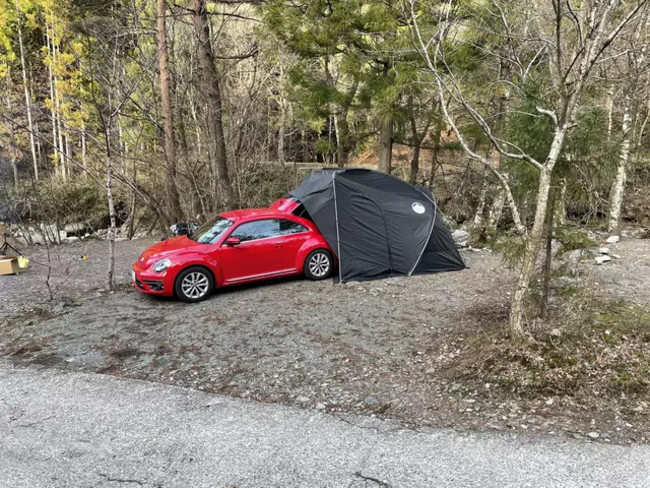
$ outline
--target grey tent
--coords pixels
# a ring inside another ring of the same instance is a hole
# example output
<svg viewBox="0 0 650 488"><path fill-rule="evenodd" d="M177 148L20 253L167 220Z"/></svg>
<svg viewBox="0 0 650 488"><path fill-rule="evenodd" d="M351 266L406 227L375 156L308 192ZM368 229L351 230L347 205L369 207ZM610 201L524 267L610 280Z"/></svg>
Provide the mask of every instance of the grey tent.
<svg viewBox="0 0 650 488"><path fill-rule="evenodd" d="M465 262L458 251L450 233L428 189L416 187L385 173L363 169L327 169L310 173L298 188L290 192L290 196L301 202L339 259L339 278L341 282L353 280L365 281L395 275L406 275L466 269Z"/></svg>

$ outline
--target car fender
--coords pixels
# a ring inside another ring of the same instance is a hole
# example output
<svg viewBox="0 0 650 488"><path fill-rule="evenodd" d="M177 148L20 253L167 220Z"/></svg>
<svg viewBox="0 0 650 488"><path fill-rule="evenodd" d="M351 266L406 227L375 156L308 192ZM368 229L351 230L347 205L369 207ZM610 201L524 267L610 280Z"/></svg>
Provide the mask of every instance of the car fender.
<svg viewBox="0 0 650 488"><path fill-rule="evenodd" d="M336 256L335 254L325 240L325 239L320 236L313 236L304 242L301 247L297 254L296 269L301 270L303 269L305 260L310 252L317 249L327 249L332 255L336 264Z"/></svg>
<svg viewBox="0 0 650 488"><path fill-rule="evenodd" d="M182 262L175 261L173 256L168 257L172 263L172 265L167 272L169 277L170 275L175 280L179 273L183 270L192 266L200 266L209 269L212 273L215 280L215 286L223 282L223 278L222 271L217 259L209 253L202 253L192 257L182 254L177 256L182 257Z"/></svg>

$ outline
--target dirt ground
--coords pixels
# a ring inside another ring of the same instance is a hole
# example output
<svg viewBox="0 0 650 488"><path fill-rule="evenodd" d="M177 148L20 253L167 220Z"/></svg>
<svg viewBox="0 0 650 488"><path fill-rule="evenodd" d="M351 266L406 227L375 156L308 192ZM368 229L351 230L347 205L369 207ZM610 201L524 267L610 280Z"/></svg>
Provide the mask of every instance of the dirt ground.
<svg viewBox="0 0 650 488"><path fill-rule="evenodd" d="M449 375L449 366L461 355L465 340L506 321L514 274L505 269L499 256L489 251L464 251L471 269L459 272L341 285L329 281L311 282L296 278L224 290L205 302L193 305L141 295L130 287L129 266L152 241L138 240L117 242L117 291L105 293L107 243L103 242L82 242L51 248L49 261L51 265L50 293L46 284L48 258L45 248L30 248L31 268L19 276L0 277L0 353L17 364L80 370L151 380L260 401L289 404L326 411L344 418L346 414L365 414L394 419L406 426L450 426L461 428L511 430L589 438L597 431L599 440L607 442L645 442L650 440L650 422L643 406L624 415L611 411L595 412L569 398L526 400L488 383L480 388ZM584 283L603 296L622 296L641 305L650 302L650 239L627 239L608 247L621 258L597 267L590 259L581 265Z"/></svg>

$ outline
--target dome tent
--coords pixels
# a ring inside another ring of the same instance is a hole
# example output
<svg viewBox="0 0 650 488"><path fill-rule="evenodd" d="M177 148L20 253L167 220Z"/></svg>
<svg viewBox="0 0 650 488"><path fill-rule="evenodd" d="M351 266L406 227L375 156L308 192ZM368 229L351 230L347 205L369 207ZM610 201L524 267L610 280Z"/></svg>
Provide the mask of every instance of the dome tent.
<svg viewBox="0 0 650 488"><path fill-rule="evenodd" d="M416 187L388 174L366 169L326 169L311 172L297 189L290 192L290 196L301 202L339 259L339 278L341 282L353 280L363 281L393 276L459 270L467 268L428 189Z"/></svg>

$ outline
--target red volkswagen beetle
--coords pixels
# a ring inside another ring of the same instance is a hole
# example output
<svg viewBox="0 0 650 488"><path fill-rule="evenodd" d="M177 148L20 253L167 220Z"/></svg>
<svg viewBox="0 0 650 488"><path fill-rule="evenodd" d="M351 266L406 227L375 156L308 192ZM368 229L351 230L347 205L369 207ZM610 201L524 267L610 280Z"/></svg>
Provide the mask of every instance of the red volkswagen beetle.
<svg viewBox="0 0 650 488"><path fill-rule="evenodd" d="M330 276L335 266L334 254L312 221L300 216L299 204L295 200L279 199L271 208L230 211L215 216L190 235L176 237L154 244L143 252L132 268L132 278L136 289L144 293L166 296L175 296L186 302L198 302L209 296L215 288L285 276L303 274L311 280L321 280Z"/></svg>

